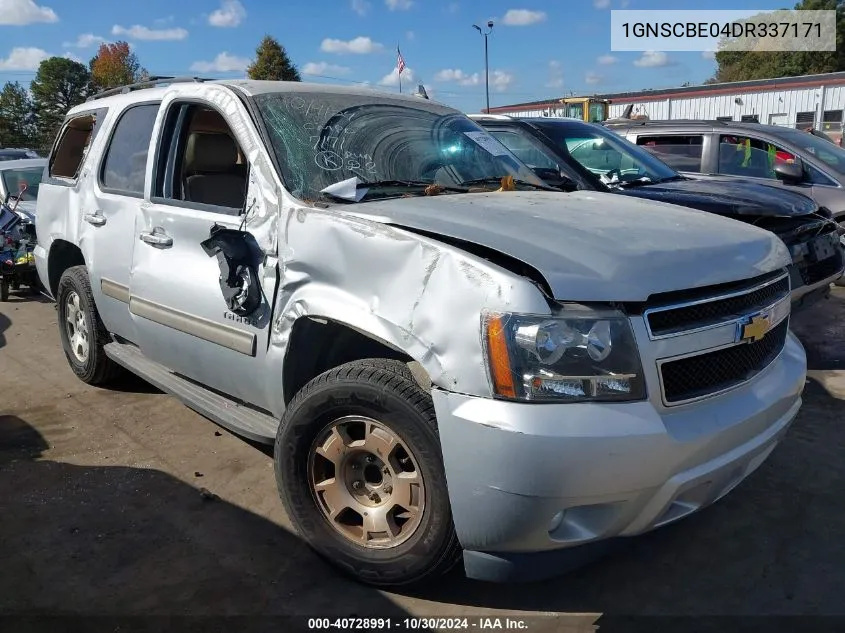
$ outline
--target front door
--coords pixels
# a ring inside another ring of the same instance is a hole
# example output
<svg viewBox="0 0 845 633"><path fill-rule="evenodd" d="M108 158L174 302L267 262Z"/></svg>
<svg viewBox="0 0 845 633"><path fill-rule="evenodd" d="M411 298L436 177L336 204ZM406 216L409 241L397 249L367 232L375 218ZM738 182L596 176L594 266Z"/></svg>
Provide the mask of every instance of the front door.
<svg viewBox="0 0 845 633"><path fill-rule="evenodd" d="M150 185L150 200L136 215L130 307L138 328L140 347L146 356L177 373L243 401L270 410L270 397L260 376L268 345L272 304L278 275L275 263L265 264L265 256L248 233L241 231L248 200L262 199L257 183L249 183L249 164L232 129L243 129L249 120L231 121L230 116L247 118L244 108L225 115L209 104L172 99L164 108L154 181ZM209 241L215 231L216 241Z"/></svg>
<svg viewBox="0 0 845 633"><path fill-rule="evenodd" d="M91 285L98 311L108 330L131 342L136 342L139 337L129 310L129 286L133 252L136 216L143 204L146 169L153 131L160 103L150 102L131 106L120 114L111 134L99 165L94 165L91 173L94 195L82 210L85 230L90 234L91 243L86 252L86 259L91 276Z"/></svg>

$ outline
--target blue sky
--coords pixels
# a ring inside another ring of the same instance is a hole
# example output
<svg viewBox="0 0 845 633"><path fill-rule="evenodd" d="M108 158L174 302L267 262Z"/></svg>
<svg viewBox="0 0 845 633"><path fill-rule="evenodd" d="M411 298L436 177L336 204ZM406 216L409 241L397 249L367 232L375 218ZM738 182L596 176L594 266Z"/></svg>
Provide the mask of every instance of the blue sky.
<svg viewBox="0 0 845 633"><path fill-rule="evenodd" d="M404 91L424 83L433 98L472 113L484 107L483 37L471 27L491 19L496 23L490 36L491 107L563 95L679 86L685 82L699 83L712 75L716 64L701 53L642 53L610 51L610 9L701 9L701 3L690 0L147 0L0 0L0 81L19 81L28 86L40 60L51 55L65 55L88 63L101 41L127 40L152 75L197 74L220 77L240 77L262 36L268 33L281 41L307 81L338 83L364 82L396 92L396 48L398 42L408 68L402 73ZM710 0L707 9L768 9L793 6L793 2Z"/></svg>

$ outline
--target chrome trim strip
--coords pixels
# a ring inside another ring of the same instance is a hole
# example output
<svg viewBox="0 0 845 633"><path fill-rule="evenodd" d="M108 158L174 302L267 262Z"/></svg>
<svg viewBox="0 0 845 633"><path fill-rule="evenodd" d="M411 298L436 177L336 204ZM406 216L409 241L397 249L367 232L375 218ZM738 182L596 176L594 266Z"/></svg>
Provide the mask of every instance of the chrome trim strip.
<svg viewBox="0 0 845 633"><path fill-rule="evenodd" d="M748 294L782 281L785 277L789 281L789 273L784 270L783 274L771 280L743 290L713 296L702 299L648 309L643 312L643 317L648 335L650 340L660 340L692 334L723 326L737 321L736 317L726 319L717 323L707 325L688 330L667 334L655 335L652 331L648 318L651 314L679 309L737 297ZM790 296L789 291L783 297Z"/></svg>
<svg viewBox="0 0 845 633"><path fill-rule="evenodd" d="M101 278L101 290L104 295L125 303L129 303L130 299L130 291L128 286L106 278Z"/></svg>
<svg viewBox="0 0 845 633"><path fill-rule="evenodd" d="M775 362L783 352L786 344L767 365L763 367L751 378L737 383L729 387L689 399L669 402L666 396L663 377L663 365L670 362L749 344L740 342L674 356L656 360L661 400L664 406L671 408L697 402L724 394L743 386L758 376ZM773 330L785 321L789 321L790 315L788 311L785 316L771 326ZM787 330L787 338L789 334Z"/></svg>
<svg viewBox="0 0 845 633"><path fill-rule="evenodd" d="M218 323L202 317L182 312L166 306L132 295L129 300L129 311L135 315L238 352L250 356L255 356L256 335L228 325Z"/></svg>

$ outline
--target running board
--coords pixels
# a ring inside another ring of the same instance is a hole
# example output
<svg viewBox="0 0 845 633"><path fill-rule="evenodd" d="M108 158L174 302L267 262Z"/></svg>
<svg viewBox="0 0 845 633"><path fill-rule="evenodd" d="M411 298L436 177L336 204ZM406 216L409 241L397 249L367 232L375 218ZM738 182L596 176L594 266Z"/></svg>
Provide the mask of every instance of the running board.
<svg viewBox="0 0 845 633"><path fill-rule="evenodd" d="M261 443L270 444L274 442L279 421L269 415L257 411L172 373L163 366L146 358L138 348L132 345L113 342L104 346L105 354L115 362L160 389L179 399L185 405L223 427L239 435Z"/></svg>

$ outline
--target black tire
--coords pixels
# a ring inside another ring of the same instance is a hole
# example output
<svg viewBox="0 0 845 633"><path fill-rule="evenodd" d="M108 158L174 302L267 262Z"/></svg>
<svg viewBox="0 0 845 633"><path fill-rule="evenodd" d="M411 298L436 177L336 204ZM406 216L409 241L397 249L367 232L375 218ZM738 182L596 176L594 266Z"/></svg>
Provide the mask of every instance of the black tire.
<svg viewBox="0 0 845 633"><path fill-rule="evenodd" d="M0 280L0 302L4 302L8 301L9 295L9 282L4 278Z"/></svg>
<svg viewBox="0 0 845 633"><path fill-rule="evenodd" d="M306 384L297 394L285 412L276 438L274 459L277 484L282 501L295 528L304 540L323 558L346 574L364 583L376 586L393 586L419 584L441 577L460 560L461 551L453 524L434 409L430 395L418 384L406 365L399 361L375 359L351 362L326 372ZM316 438L331 421L347 415L362 415L373 418L397 435L413 455L424 481L425 501L418 527L405 542L386 549L370 549L347 540L332 527L317 504L308 476L309 454Z"/></svg>
<svg viewBox="0 0 845 633"><path fill-rule="evenodd" d="M96 308L87 272L85 266L74 266L65 271L59 281L56 299L58 324L63 348L69 364L74 373L84 382L91 385L100 385L109 383L120 371L119 366L107 357L103 348L112 339L102 322ZM88 355L83 361L74 353L67 326L68 300L74 292L78 297L81 311L84 315L88 339Z"/></svg>

